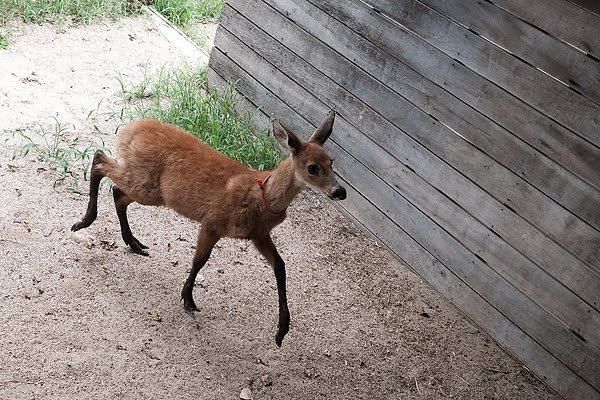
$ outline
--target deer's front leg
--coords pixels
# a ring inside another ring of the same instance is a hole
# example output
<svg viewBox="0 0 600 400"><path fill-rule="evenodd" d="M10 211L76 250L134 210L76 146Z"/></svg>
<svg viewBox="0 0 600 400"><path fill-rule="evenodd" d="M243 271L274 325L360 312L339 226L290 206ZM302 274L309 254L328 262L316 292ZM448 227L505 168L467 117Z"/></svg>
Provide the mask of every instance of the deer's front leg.
<svg viewBox="0 0 600 400"><path fill-rule="evenodd" d="M282 342L289 329L290 315L287 303L286 286L286 277L285 264L284 262L278 253L272 239L268 235L265 237L254 241L255 246L264 257L266 258L273 268L277 284L279 307L279 320L277 333L275 339L277 346L281 347Z"/></svg>
<svg viewBox="0 0 600 400"><path fill-rule="evenodd" d="M194 256L191 270L182 290L181 297L184 302L184 308L187 314L193 315L193 311L199 311L193 299L192 293L196 277L202 267L206 264L214 246L220 238L215 235L203 227L202 227L199 233L197 241L196 251Z"/></svg>

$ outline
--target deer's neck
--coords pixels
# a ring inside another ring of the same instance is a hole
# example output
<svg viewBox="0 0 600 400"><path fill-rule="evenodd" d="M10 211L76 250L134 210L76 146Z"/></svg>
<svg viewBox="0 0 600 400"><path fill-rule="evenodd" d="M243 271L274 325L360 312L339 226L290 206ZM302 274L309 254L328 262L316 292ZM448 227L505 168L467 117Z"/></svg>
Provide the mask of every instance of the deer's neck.
<svg viewBox="0 0 600 400"><path fill-rule="evenodd" d="M270 173L270 177L265 186L265 199L271 211L276 213L284 211L303 188L304 184L296 178L295 171L292 158L290 157L279 164L277 168Z"/></svg>

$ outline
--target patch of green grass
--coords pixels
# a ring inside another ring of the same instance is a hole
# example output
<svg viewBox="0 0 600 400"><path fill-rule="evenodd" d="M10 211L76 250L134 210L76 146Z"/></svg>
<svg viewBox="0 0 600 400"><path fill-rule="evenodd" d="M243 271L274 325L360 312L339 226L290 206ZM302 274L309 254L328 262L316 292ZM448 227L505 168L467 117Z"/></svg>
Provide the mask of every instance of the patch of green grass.
<svg viewBox="0 0 600 400"><path fill-rule="evenodd" d="M154 0L153 7L174 24L182 28L184 28L194 23L213 22L217 20L221 12L223 0Z"/></svg>
<svg viewBox="0 0 600 400"><path fill-rule="evenodd" d="M207 89L206 80L206 68L200 69L185 68L170 70L163 68L154 75L145 77L139 84L127 84L120 78L122 96L125 101L125 106L121 112L121 118L125 121L137 118L155 118L179 126L225 154L251 167L262 170L274 169L282 157L278 144L266 131L255 133L252 122L253 114L248 112L239 116L235 109L239 96L232 84L223 93Z"/></svg>
<svg viewBox="0 0 600 400"><path fill-rule="evenodd" d="M39 23L48 21L53 22L61 22L68 18L75 22L88 23L97 21L105 18L109 18L114 20L128 13L135 8L136 2L132 2L133 6L128 5L128 2L124 0L0 0L0 22L5 24L14 19L20 19L26 22L32 22Z"/></svg>
<svg viewBox="0 0 600 400"><path fill-rule="evenodd" d="M90 23L105 19L115 20L139 10L142 0L0 0L0 24L5 26L15 19L19 19L25 22L40 23L44 22L63 23L68 20L77 23ZM201 47L205 47L204 38L196 26L200 23L215 22L220 14L224 0L155 0L152 5L166 18L180 29ZM6 48L8 36L0 31L0 48Z"/></svg>
<svg viewBox="0 0 600 400"><path fill-rule="evenodd" d="M153 3L154 8L164 16L169 21L180 28L189 38L202 48L206 47L206 40L198 26L199 24L216 21L220 15L223 4L223 0L155 0Z"/></svg>
<svg viewBox="0 0 600 400"><path fill-rule="evenodd" d="M25 157L30 154L35 154L38 160L46 163L57 171L57 177L54 183L54 188L62 184L66 185L66 189L73 192L80 193L79 182L88 180L88 176L95 150L99 148L107 151L102 140L100 144L96 142L81 144L79 136L69 134L76 128L71 124L64 124L55 119L52 132L40 127L40 132L27 133L17 129L13 135L21 138L22 144L13 154L13 159L17 157ZM69 141L66 136L74 136Z"/></svg>

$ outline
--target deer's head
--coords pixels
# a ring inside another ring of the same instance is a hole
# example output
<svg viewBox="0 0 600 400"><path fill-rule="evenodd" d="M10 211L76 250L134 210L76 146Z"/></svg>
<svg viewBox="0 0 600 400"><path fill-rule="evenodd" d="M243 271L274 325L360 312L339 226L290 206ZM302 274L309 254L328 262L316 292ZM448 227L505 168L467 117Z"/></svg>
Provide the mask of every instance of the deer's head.
<svg viewBox="0 0 600 400"><path fill-rule="evenodd" d="M316 130L307 142L301 141L290 129L285 127L277 120L273 120L273 131L274 135L280 144L290 152L295 170L296 179L316 191L322 193L335 200L343 200L347 197L345 188L339 185L337 181L332 167L333 161L332 157L324 150L323 145L331 134L335 117L335 111L333 108L326 118Z"/></svg>

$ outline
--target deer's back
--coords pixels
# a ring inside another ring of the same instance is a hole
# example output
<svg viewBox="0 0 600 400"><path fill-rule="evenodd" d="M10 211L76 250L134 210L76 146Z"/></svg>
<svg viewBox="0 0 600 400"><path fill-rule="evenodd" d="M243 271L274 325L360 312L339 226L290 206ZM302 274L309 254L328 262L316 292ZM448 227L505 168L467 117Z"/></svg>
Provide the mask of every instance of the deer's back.
<svg viewBox="0 0 600 400"><path fill-rule="evenodd" d="M143 204L155 204L160 198L160 203L190 218L201 221L209 211L224 205L227 195L228 182L234 177L250 175L252 170L240 163L224 155L180 128L155 120L137 120L121 129L118 147L118 153L127 186L134 187L134 200ZM157 200L153 203L141 201L136 196L142 197L147 196Z"/></svg>

